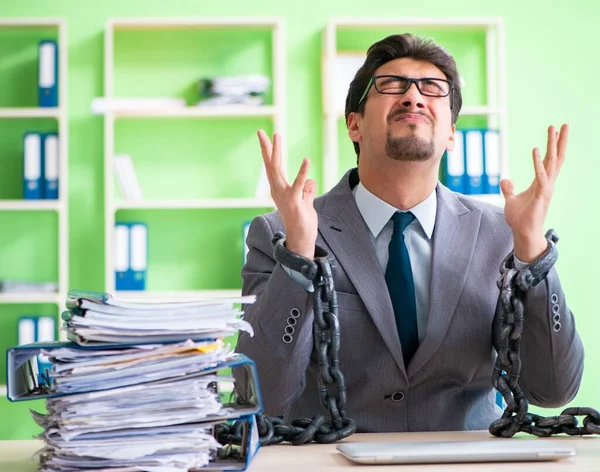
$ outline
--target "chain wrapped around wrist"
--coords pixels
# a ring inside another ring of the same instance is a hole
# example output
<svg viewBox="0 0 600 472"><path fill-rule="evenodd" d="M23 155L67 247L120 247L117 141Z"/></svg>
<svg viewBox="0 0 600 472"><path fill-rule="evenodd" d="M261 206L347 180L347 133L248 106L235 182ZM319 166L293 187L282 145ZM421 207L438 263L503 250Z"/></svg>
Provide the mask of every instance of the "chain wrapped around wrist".
<svg viewBox="0 0 600 472"><path fill-rule="evenodd" d="M314 354L318 361L319 368L318 385L318 394L321 405L328 411L329 420L322 414L317 414L312 418L296 419L287 425L282 417L268 417L261 415L256 416L261 446L275 444L287 441L296 446L314 441L318 443L332 443L349 436L356 431L356 423L346 415L345 408L347 397L345 379L339 367L339 356L340 338L337 297L335 292L332 270L333 260L325 250L319 246L315 246L314 261L289 251L285 245L286 239L284 233L276 233L273 239L275 260L287 268L301 273L313 283L314 290L312 296L314 320L313 327ZM222 440L229 442L237 442L239 437L235 433L239 427L234 424L231 428L222 427Z"/></svg>
<svg viewBox="0 0 600 472"><path fill-rule="evenodd" d="M520 344L524 321L524 298L527 291L544 280L556 261L558 256L556 245L558 237L552 229L545 234L549 245L543 255L521 272L515 269L513 251L503 261L500 268L501 277L498 281L500 296L493 323L492 337L497 356L492 378L493 385L501 394L506 404L506 408L501 418L493 422L489 428L491 434L498 437L511 437L519 431L542 437L563 433L570 435L583 435L600 434L600 414L592 408L567 408L559 416L545 417L528 413L528 403L525 393L518 384L521 369ZM577 416L585 416L583 427L578 426Z"/></svg>

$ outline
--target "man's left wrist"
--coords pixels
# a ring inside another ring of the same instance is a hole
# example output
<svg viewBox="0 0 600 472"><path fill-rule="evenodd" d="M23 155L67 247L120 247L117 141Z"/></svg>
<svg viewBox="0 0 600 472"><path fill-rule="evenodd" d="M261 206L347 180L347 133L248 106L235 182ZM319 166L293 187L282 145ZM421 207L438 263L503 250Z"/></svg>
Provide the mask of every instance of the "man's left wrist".
<svg viewBox="0 0 600 472"><path fill-rule="evenodd" d="M538 259L547 249L548 243L544 236L541 234L534 237L530 235L518 235L514 234L514 254L519 260L525 263L531 263Z"/></svg>

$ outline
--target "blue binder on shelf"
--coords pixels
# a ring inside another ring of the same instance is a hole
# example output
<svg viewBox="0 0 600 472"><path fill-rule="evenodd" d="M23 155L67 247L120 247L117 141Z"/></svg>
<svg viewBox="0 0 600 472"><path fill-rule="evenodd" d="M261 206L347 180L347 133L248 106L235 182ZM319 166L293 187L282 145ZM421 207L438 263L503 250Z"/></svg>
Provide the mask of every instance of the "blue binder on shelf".
<svg viewBox="0 0 600 472"><path fill-rule="evenodd" d="M456 128L455 135L455 143L453 151L446 151L443 161L443 166L442 170L444 178L444 184L451 190L465 194L466 188L465 155L464 138L464 134L462 130Z"/></svg>
<svg viewBox="0 0 600 472"><path fill-rule="evenodd" d="M485 177L484 182L484 193L491 194L500 194L500 188L499 184L500 178L501 155L499 131L494 129L487 129L483 131L483 149L485 168L484 173Z"/></svg>
<svg viewBox="0 0 600 472"><path fill-rule="evenodd" d="M55 200L59 198L59 141L57 133L47 133L43 135L43 165L44 169L43 174L43 197L46 199L51 199Z"/></svg>
<svg viewBox="0 0 600 472"><path fill-rule="evenodd" d="M466 194L480 194L484 193L484 167L483 144L483 133L481 129L469 129L465 131L465 153L467 178L466 183Z"/></svg>
<svg viewBox="0 0 600 472"><path fill-rule="evenodd" d="M56 41L52 40L44 40L39 43L38 60L38 101L40 107L58 107L58 46Z"/></svg>
<svg viewBox="0 0 600 472"><path fill-rule="evenodd" d="M120 222L115 225L115 290L140 291L146 289L147 270L148 260L148 231L147 224L139 222Z"/></svg>
<svg viewBox="0 0 600 472"><path fill-rule="evenodd" d="M44 159L43 154L43 145L42 147L43 136L41 133L33 132L28 132L24 134L23 143L23 198L28 200L35 199L43 199L43 163Z"/></svg>

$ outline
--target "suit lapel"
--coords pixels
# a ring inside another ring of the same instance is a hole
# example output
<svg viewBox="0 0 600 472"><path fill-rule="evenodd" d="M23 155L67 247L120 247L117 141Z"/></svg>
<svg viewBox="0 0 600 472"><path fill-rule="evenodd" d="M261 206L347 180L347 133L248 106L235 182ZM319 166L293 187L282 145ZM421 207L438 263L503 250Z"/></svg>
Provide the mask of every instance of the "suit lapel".
<svg viewBox="0 0 600 472"><path fill-rule="evenodd" d="M426 363L438 350L445 337L457 307L458 301L467 277L478 235L481 217L481 211L467 209L455 195L443 186L438 185L437 192L438 203L435 226L433 236L433 251L430 290L430 303L426 335L408 367L408 377L412 376L415 372L422 368Z"/></svg>
<svg viewBox="0 0 600 472"><path fill-rule="evenodd" d="M332 190L319 219L319 231L333 253L337 262L344 270L355 287L367 310L399 368L406 375L404 363L396 326L391 300L387 291L385 277L378 260L366 225L357 207L345 175L341 183Z"/></svg>

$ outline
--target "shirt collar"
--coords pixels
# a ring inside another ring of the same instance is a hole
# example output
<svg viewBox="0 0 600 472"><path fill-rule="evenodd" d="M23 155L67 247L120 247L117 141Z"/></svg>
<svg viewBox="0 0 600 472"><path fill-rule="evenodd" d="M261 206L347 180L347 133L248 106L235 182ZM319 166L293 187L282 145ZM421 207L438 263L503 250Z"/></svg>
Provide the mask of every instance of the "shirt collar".
<svg viewBox="0 0 600 472"><path fill-rule="evenodd" d="M373 235L377 237L396 211L401 211L381 199L365 188L361 181L354 189L354 194L357 206L363 218ZM424 231L427 237L431 239L435 223L437 204L436 192L434 188L432 193L423 201L408 210L412 212Z"/></svg>

